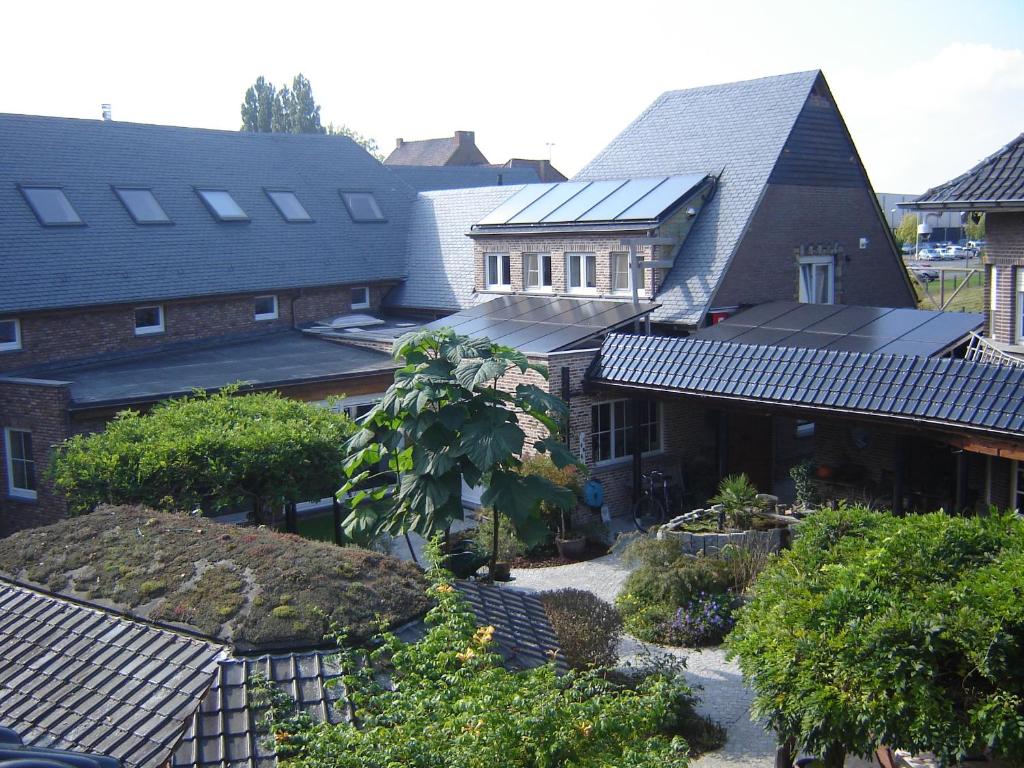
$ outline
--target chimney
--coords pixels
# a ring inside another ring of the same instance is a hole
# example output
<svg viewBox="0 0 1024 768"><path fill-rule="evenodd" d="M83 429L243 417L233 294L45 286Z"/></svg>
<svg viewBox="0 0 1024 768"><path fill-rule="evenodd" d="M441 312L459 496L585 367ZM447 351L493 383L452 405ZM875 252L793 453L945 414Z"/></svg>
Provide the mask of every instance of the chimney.
<svg viewBox="0 0 1024 768"><path fill-rule="evenodd" d="M111 104L107 103L102 103L101 108L102 120L107 122L112 121L112 115Z"/></svg>
<svg viewBox="0 0 1024 768"><path fill-rule="evenodd" d="M497 176L497 186L503 186L503 174L499 173Z"/></svg>
<svg viewBox="0 0 1024 768"><path fill-rule="evenodd" d="M404 139L402 138L397 138L396 141L396 148L400 148L402 147L404 143Z"/></svg>
<svg viewBox="0 0 1024 768"><path fill-rule="evenodd" d="M475 133L472 131L455 131L454 136L457 146L475 146Z"/></svg>

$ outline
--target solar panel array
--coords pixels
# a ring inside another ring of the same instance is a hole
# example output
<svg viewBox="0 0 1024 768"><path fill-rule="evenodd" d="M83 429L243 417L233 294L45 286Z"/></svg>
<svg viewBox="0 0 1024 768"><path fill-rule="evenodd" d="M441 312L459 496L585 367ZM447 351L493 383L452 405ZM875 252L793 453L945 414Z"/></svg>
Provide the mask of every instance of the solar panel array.
<svg viewBox="0 0 1024 768"><path fill-rule="evenodd" d="M547 353L557 351L621 326L652 311L658 305L654 304L514 295L498 297L472 308L430 323L427 328L453 328L460 336L485 337L496 343L515 348L528 353Z"/></svg>
<svg viewBox="0 0 1024 768"><path fill-rule="evenodd" d="M709 177L704 174L681 175L608 181L547 183L527 185L481 220L475 227L612 222L647 221L655 220L700 188Z"/></svg>
<svg viewBox="0 0 1024 768"><path fill-rule="evenodd" d="M753 307L695 334L697 338L749 344L928 357L941 354L960 344L970 333L983 325L983 315L957 312L939 312L901 308L889 308L797 303L793 302L773 302Z"/></svg>

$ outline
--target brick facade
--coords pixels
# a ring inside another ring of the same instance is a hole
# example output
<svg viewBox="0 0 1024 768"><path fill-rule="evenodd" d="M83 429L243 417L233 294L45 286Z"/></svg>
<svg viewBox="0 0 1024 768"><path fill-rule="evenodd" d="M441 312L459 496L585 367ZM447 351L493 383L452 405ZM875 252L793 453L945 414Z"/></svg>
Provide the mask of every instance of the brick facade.
<svg viewBox="0 0 1024 768"><path fill-rule="evenodd" d="M1021 283L1024 266L1024 212L1014 213L988 212L986 216L986 232L988 243L984 260L986 267L986 283L985 296L986 326L992 339L1005 344L1019 344L1018 319L1020 315L1018 287ZM992 308L992 290L996 292L994 312Z"/></svg>

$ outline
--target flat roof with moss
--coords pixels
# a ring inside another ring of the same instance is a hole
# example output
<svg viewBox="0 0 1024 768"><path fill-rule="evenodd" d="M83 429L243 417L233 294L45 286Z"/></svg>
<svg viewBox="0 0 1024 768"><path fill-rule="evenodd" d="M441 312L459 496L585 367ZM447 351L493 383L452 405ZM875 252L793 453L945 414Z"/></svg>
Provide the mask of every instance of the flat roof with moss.
<svg viewBox="0 0 1024 768"><path fill-rule="evenodd" d="M240 651L321 646L331 626L347 629L354 640L369 638L375 631L377 616L392 626L420 617L429 607L424 576L415 565L373 552L335 546L265 529L221 524L203 517L157 512L142 507L102 507L95 512L0 538L0 571L11 578L127 613L140 618L183 628L233 645Z"/></svg>

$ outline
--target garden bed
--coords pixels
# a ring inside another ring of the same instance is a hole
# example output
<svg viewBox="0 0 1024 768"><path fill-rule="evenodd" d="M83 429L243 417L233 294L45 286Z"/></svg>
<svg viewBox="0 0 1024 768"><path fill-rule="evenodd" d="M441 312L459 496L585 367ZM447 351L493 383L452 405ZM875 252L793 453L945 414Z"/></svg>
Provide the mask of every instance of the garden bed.
<svg viewBox="0 0 1024 768"><path fill-rule="evenodd" d="M510 560L511 567L526 569L551 567L592 560L608 554L609 550L607 544L591 541L587 541L585 550L582 556L574 559L562 557L554 546L533 551Z"/></svg>

